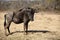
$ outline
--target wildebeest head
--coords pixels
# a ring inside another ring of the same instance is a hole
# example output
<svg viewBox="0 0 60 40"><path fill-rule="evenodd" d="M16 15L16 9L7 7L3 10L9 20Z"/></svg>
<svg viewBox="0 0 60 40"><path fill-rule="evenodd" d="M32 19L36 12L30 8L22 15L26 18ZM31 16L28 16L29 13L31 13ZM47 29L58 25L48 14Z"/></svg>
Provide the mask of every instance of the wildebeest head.
<svg viewBox="0 0 60 40"><path fill-rule="evenodd" d="M32 8L28 8L28 15L30 20L33 21L34 21L34 16L35 10Z"/></svg>

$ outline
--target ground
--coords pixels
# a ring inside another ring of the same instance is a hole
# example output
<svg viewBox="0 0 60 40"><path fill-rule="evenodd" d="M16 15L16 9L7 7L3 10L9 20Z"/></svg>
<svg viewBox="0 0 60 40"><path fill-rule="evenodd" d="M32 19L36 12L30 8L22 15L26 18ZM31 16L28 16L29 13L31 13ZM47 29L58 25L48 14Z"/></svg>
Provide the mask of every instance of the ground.
<svg viewBox="0 0 60 40"><path fill-rule="evenodd" d="M43 12L35 13L34 20L34 21L29 23L28 34L29 35L24 35L24 34L23 30L24 31L23 27L24 29L23 24L24 23L18 24L14 24L12 21L10 28L12 34L7 36L5 36L4 31L4 24L3 26L4 20L4 14L8 12L0 12L0 40L60 40L60 12L51 12L47 11L49 12L45 11L46 12L41 11Z"/></svg>

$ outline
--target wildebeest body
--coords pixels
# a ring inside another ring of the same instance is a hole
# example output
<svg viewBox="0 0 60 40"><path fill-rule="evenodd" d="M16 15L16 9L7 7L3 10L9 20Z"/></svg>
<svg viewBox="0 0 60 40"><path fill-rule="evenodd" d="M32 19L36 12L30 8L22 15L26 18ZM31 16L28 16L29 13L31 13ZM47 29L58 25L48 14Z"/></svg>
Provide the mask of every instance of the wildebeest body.
<svg viewBox="0 0 60 40"><path fill-rule="evenodd" d="M15 12L6 14L5 14L4 18L5 17L4 25L5 31L6 36L7 35L6 30L7 32L7 28L9 33L10 33L9 27L10 27L11 22L13 22L17 24L24 22L24 32L25 30L27 34L28 27L28 23L29 21L33 21L34 19L33 20L34 16L34 12L35 13L34 9L30 8L25 8L21 9ZM6 23L6 21L7 21L7 22Z"/></svg>
<svg viewBox="0 0 60 40"><path fill-rule="evenodd" d="M24 17L28 18L27 19L27 20L31 20L27 17L30 17L25 13L27 13L31 10L24 9L17 12L14 12L13 17L15 18L12 19L14 23L18 24L24 22Z"/></svg>
<svg viewBox="0 0 60 40"><path fill-rule="evenodd" d="M23 21L24 15L24 13L22 11L21 13L19 12L17 13L13 13L15 14L13 20L14 23L18 24L23 22L24 20Z"/></svg>

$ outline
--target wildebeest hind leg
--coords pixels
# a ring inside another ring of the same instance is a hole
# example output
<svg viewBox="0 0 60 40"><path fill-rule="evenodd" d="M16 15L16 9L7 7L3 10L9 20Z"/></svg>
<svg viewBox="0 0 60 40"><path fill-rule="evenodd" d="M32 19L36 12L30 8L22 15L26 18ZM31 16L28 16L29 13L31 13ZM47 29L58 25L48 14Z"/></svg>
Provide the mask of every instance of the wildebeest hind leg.
<svg viewBox="0 0 60 40"><path fill-rule="evenodd" d="M8 24L7 30L8 28L8 32L10 35L10 29L9 29L11 22Z"/></svg>
<svg viewBox="0 0 60 40"><path fill-rule="evenodd" d="M10 35L10 31L9 28L12 21L12 16L7 14L5 15L4 16L4 24L5 34L6 36L9 32Z"/></svg>
<svg viewBox="0 0 60 40"><path fill-rule="evenodd" d="M10 35L10 30L9 29L11 22L10 22L6 24L5 29L5 35L8 35L9 32Z"/></svg>

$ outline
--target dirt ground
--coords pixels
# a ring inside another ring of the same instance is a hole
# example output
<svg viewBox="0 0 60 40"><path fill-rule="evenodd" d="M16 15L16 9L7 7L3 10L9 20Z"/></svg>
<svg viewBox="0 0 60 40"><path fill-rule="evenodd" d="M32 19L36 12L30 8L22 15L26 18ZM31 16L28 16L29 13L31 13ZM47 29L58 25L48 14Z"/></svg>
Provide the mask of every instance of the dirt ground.
<svg viewBox="0 0 60 40"><path fill-rule="evenodd" d="M3 26L4 18L4 13L8 13L6 12L0 12L0 40L60 40L60 13L58 12L45 12L47 11L43 12L44 11L37 13L36 12L34 19L34 21L29 23L28 34L29 35L24 35L24 34L23 30L24 31L23 27L24 29L23 24L24 23L18 24L14 24L13 21L10 27L11 33L14 33L8 36L5 36L4 31L4 24Z"/></svg>

